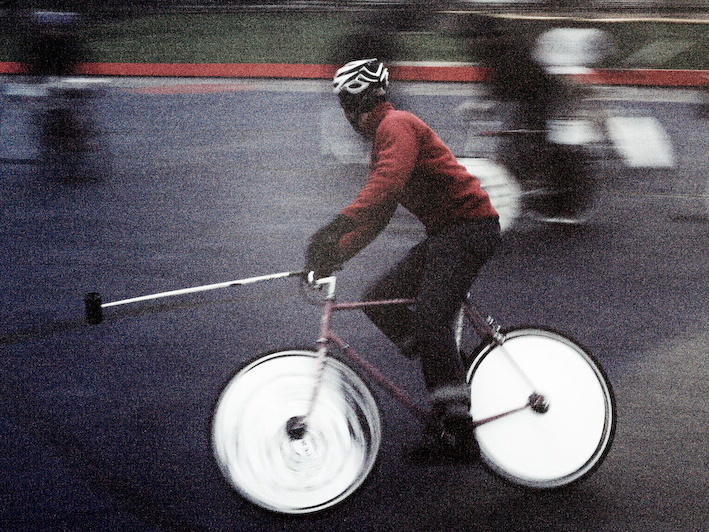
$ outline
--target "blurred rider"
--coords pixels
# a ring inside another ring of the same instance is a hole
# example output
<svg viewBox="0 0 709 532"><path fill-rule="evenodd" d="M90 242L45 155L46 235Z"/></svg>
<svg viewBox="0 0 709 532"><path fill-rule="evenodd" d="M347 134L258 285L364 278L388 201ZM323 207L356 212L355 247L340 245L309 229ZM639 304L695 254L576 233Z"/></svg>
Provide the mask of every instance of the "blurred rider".
<svg viewBox="0 0 709 532"><path fill-rule="evenodd" d="M79 65L88 59L89 53L82 35L82 19L79 14L70 12L34 11L31 15L25 46L25 58L27 71L31 75L43 78L51 76L61 77L77 74Z"/></svg>
<svg viewBox="0 0 709 532"><path fill-rule="evenodd" d="M346 118L355 130L372 143L369 175L365 185L353 201L330 222L311 237L306 253L306 267L320 277L326 277L370 243L388 224L400 204L421 221L427 236L411 249L406 256L366 291L365 300L415 299L415 306L391 305L366 307L365 314L408 358L420 358L424 377L439 424L427 430L423 442L409 452L411 459L424 462L440 458L471 459L477 455L470 409L470 395L465 378L465 369L456 345L453 326L458 310L479 270L494 251L500 240L498 216L480 182L458 163L450 150L424 122L409 112L397 110L387 101L388 69L377 58L351 61L338 70L334 78L334 92L338 97Z"/></svg>

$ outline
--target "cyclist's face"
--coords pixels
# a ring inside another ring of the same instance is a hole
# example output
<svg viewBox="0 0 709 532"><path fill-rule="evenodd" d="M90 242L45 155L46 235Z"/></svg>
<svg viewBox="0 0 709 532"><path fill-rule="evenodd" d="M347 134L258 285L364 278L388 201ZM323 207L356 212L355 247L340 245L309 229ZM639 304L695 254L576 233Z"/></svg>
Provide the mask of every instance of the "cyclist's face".
<svg viewBox="0 0 709 532"><path fill-rule="evenodd" d="M347 110L345 108L344 113L346 118L351 125L357 132L361 134L363 133L361 125L362 119L363 114L358 112L359 111Z"/></svg>
<svg viewBox="0 0 709 532"><path fill-rule="evenodd" d="M361 100L350 95L344 94L340 96L340 103L346 118L353 128L360 134L364 135L363 118L366 114L361 112Z"/></svg>

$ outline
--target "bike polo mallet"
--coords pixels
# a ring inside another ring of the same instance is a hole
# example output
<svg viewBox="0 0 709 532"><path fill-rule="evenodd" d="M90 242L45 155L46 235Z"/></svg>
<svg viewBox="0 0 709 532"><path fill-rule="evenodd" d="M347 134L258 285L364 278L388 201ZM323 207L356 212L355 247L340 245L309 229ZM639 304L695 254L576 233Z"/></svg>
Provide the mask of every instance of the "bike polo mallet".
<svg viewBox="0 0 709 532"><path fill-rule="evenodd" d="M303 276L305 272L301 271L295 272L284 272L218 283L193 287L146 295L136 297L107 303L102 303L102 296L97 292L90 292L86 294L84 299L85 307L85 317L88 324L100 324L103 320L103 309L110 307L175 296L245 285L268 280L291 277L298 277Z"/></svg>

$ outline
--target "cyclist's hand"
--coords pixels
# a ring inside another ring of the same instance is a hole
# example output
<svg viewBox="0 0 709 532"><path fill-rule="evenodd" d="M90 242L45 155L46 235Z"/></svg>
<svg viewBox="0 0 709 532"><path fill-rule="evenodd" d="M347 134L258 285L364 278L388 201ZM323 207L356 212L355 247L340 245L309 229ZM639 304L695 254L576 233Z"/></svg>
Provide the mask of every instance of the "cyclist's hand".
<svg viewBox="0 0 709 532"><path fill-rule="evenodd" d="M324 245L321 243L311 242L306 251L306 271L313 271L316 279L330 276L335 270L341 269L341 262L339 259L339 254L336 247Z"/></svg>
<svg viewBox="0 0 709 532"><path fill-rule="evenodd" d="M330 275L335 271L341 268L342 260L338 245L340 238L345 234L353 230L356 225L354 222L345 216L339 215L331 222L317 231L316 233L311 236L306 252L305 261L307 270L315 272L316 278L326 277Z"/></svg>

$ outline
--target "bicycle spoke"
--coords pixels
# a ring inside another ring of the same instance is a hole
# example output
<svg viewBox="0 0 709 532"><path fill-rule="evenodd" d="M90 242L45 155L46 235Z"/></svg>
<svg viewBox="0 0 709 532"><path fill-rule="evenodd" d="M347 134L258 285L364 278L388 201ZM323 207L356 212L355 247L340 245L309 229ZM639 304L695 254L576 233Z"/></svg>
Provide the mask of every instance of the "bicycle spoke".
<svg viewBox="0 0 709 532"><path fill-rule="evenodd" d="M505 346L504 343L499 345L500 352L503 353L507 360L514 368L517 374L522 378L529 388L532 393L537 393L538 389L529 377L526 371L525 372L522 368L512 356L509 351Z"/></svg>

